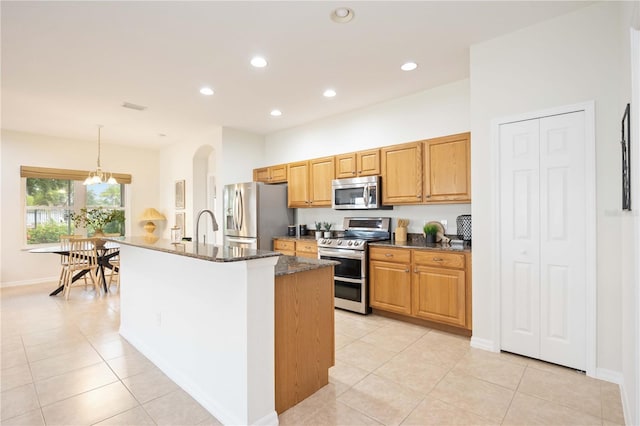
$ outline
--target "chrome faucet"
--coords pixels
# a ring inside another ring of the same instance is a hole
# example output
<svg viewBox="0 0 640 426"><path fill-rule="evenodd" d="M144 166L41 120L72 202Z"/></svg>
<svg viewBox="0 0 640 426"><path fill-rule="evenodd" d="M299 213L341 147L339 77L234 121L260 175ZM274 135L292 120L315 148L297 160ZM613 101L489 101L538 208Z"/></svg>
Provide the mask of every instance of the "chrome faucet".
<svg viewBox="0 0 640 426"><path fill-rule="evenodd" d="M207 209L203 209L198 215L196 221L195 243L196 248L197 247L199 243L199 223L201 216L205 213L207 213L211 216L212 220L213 230L216 231L218 230L218 225L215 218L214 214L211 210ZM207 234L203 235L204 239L204 244L206 244L206 235Z"/></svg>

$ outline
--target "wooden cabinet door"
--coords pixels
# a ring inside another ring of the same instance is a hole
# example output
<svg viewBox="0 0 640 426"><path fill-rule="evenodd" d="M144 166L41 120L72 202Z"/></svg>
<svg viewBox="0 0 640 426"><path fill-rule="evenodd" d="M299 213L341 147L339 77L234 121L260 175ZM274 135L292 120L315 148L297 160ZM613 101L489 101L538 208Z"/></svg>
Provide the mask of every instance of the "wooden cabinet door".
<svg viewBox="0 0 640 426"><path fill-rule="evenodd" d="M253 181L258 182L269 182L269 170L268 166L263 168L253 169Z"/></svg>
<svg viewBox="0 0 640 426"><path fill-rule="evenodd" d="M463 327L466 325L465 284L465 271L459 270L421 266L415 266L412 287L412 301L413 315L420 318Z"/></svg>
<svg viewBox="0 0 640 426"><path fill-rule="evenodd" d="M317 240L297 240L296 243L296 256L309 258L313 258L317 259L318 255L317 254L318 249L317 248Z"/></svg>
<svg viewBox="0 0 640 426"><path fill-rule="evenodd" d="M370 150L362 151L358 152L356 157L357 175L360 176L380 175L380 149L374 149Z"/></svg>
<svg viewBox="0 0 640 426"><path fill-rule="evenodd" d="M309 160L309 199L311 207L328 206L332 206L332 180L334 179L335 169L334 156Z"/></svg>
<svg viewBox="0 0 640 426"><path fill-rule="evenodd" d="M269 183L280 183L287 182L287 164L283 164L269 167Z"/></svg>
<svg viewBox="0 0 640 426"><path fill-rule="evenodd" d="M424 141L424 150L425 182L424 186L425 194L425 202L449 203L454 202L471 202L470 175L470 133L458 134Z"/></svg>
<svg viewBox="0 0 640 426"><path fill-rule="evenodd" d="M371 307L383 310L407 315L411 315L411 276L409 264L375 261L370 261L370 293L369 302Z"/></svg>
<svg viewBox="0 0 640 426"><path fill-rule="evenodd" d="M348 153L350 154L335 155L335 177L336 179L356 177L356 153Z"/></svg>
<svg viewBox="0 0 640 426"><path fill-rule="evenodd" d="M308 164L307 160L302 162L290 163L287 168L288 192L288 207L292 208L303 207L309 207L308 184Z"/></svg>
<svg viewBox="0 0 640 426"><path fill-rule="evenodd" d="M391 205L406 204L418 204L423 202L422 191L423 178L422 171L422 142L415 142L413 143L405 144L386 147L381 149L381 166L383 198L383 204Z"/></svg>

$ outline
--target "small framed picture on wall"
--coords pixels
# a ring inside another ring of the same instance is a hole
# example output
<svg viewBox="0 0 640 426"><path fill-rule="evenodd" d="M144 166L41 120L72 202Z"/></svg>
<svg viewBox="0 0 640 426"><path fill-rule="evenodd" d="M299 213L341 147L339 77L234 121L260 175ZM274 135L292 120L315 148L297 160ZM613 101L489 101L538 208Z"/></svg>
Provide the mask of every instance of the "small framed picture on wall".
<svg viewBox="0 0 640 426"><path fill-rule="evenodd" d="M185 180L178 180L175 184L175 208L178 209L184 209L185 207Z"/></svg>
<svg viewBox="0 0 640 426"><path fill-rule="evenodd" d="M185 212L176 212L175 217L175 226L181 229L182 233L183 236L185 232Z"/></svg>

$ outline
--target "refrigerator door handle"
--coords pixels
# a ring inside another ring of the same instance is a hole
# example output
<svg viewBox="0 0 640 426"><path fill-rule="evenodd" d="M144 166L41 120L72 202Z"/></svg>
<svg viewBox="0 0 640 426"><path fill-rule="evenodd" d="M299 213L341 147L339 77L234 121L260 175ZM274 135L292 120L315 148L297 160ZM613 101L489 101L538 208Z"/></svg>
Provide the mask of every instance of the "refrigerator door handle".
<svg viewBox="0 0 640 426"><path fill-rule="evenodd" d="M242 230L244 225L244 203L242 190L240 190L239 193L239 226L238 230Z"/></svg>
<svg viewBox="0 0 640 426"><path fill-rule="evenodd" d="M233 211L233 227L235 231L239 230L238 221L238 207L239 191L236 189L235 191Z"/></svg>

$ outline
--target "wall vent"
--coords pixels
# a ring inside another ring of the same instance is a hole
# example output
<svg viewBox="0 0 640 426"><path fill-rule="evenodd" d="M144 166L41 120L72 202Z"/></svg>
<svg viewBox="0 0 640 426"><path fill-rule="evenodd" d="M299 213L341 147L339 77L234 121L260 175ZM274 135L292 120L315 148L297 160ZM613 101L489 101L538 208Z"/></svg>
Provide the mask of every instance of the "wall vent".
<svg viewBox="0 0 640 426"><path fill-rule="evenodd" d="M147 109L147 107L145 106L135 104L128 102L123 102L122 107L123 107L140 111L143 111Z"/></svg>

